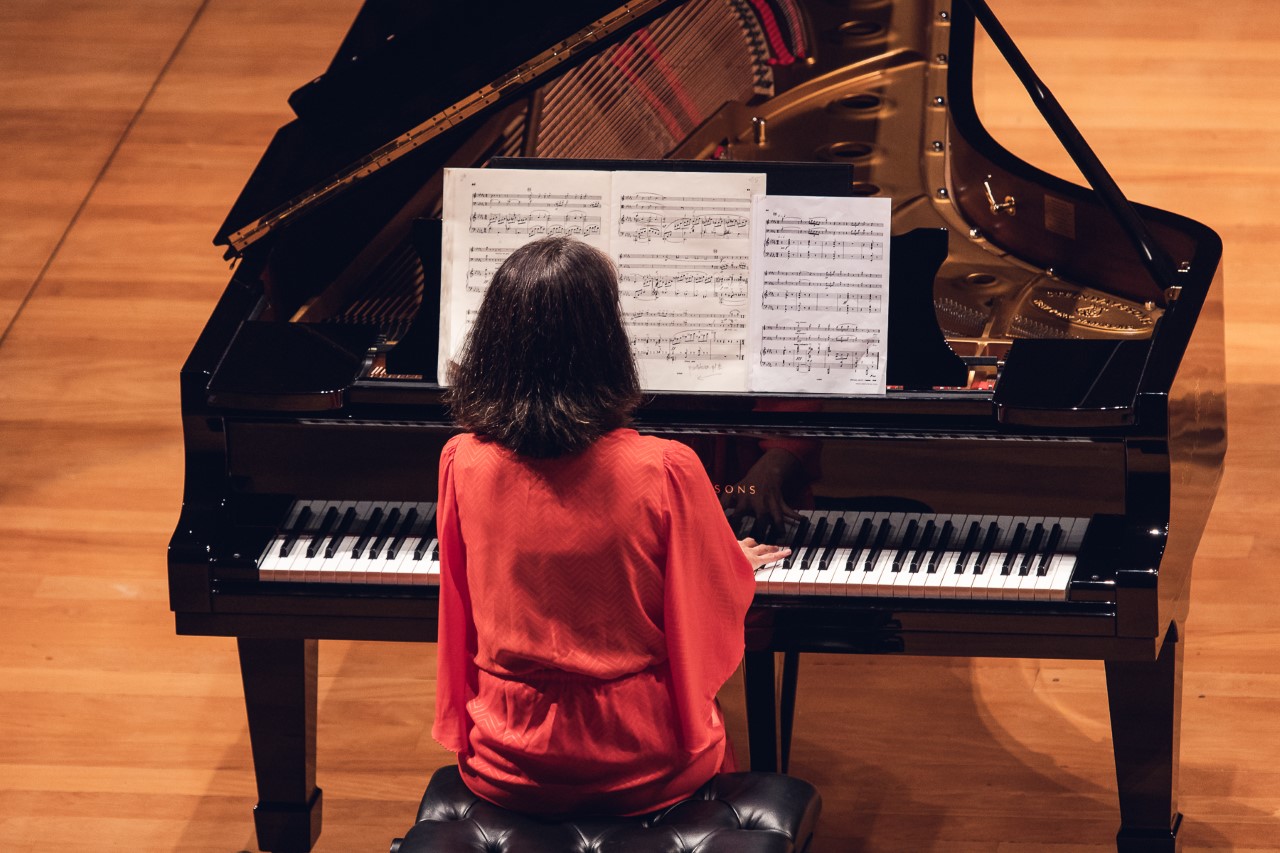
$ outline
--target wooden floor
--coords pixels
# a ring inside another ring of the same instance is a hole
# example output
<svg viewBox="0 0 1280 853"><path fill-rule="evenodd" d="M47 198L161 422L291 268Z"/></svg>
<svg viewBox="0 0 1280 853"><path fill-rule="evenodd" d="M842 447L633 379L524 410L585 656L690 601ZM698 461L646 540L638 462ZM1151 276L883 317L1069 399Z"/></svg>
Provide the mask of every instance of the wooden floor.
<svg viewBox="0 0 1280 853"><path fill-rule="evenodd" d="M359 3L355 0L0 0L0 851L253 851L251 766L233 642L175 636L166 601L165 548L182 496L177 370L229 275L210 238L275 128L287 118L286 94L323 68ZM1181 784L1185 850L1278 850L1280 843L1280 460L1274 439L1280 415L1280 305L1267 256L1280 242L1280 19L1269 0L992 1L1015 36L1131 197L1196 217L1219 230L1226 242L1230 450L1223 485L1198 559L1187 641ZM803 670L794 771L820 785L826 804L813 851L1101 851L1110 849L1118 819L1101 664L1067 661L814 657ZM449 758L430 740L433 647L331 642L321 645L319 771L326 804L320 851L380 851L409 824L427 774ZM1021 157L1068 173L1065 161L1005 76L983 74L987 122ZM731 684L725 702L740 725L742 704Z"/></svg>

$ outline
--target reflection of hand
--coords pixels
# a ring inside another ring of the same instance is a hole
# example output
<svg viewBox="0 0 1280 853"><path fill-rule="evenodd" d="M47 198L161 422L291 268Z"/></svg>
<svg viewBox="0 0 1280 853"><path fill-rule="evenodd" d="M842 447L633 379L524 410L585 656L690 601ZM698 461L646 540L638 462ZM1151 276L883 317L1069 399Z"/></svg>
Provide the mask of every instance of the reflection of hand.
<svg viewBox="0 0 1280 853"><path fill-rule="evenodd" d="M764 566L782 559L790 555L791 549L786 547L767 544L760 544L749 537L738 541L740 546L750 562L753 569L758 569Z"/></svg>
<svg viewBox="0 0 1280 853"><path fill-rule="evenodd" d="M781 526L789 520L798 520L804 516L789 505L785 497L785 489L802 474L803 465L794 454L779 448L767 449L742 478L739 484L746 487L745 491L727 491L721 496L722 504L733 519L748 516Z"/></svg>

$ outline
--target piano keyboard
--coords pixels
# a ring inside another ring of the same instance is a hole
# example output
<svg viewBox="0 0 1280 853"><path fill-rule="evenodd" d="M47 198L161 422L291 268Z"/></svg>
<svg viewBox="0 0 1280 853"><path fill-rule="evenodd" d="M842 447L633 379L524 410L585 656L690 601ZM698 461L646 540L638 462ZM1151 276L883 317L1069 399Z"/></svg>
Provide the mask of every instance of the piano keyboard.
<svg viewBox="0 0 1280 853"><path fill-rule="evenodd" d="M415 585L439 583L439 564L434 503L369 501L350 502L313 500L295 502L286 517L283 529L269 542L258 562L260 581Z"/></svg>
<svg viewBox="0 0 1280 853"><path fill-rule="evenodd" d="M793 548L790 557L757 571L758 592L785 595L1041 600L1065 599L1088 518L820 511L810 513L778 537L765 530L757 536ZM257 563L261 581L411 585L440 583L434 502L295 501L282 528L269 542Z"/></svg>
<svg viewBox="0 0 1280 853"><path fill-rule="evenodd" d="M951 514L811 512L784 536L761 539L789 545L793 550L786 560L762 568L756 572L758 592L782 595L1032 600L1064 600L1089 519L1036 516L1030 517Z"/></svg>

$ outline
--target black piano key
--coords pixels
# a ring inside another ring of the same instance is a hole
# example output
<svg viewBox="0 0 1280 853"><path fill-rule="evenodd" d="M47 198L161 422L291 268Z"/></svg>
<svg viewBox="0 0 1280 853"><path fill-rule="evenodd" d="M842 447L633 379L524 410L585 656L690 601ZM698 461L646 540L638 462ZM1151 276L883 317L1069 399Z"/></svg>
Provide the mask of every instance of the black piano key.
<svg viewBox="0 0 1280 853"><path fill-rule="evenodd" d="M974 574L979 575L983 574L986 564L990 557L999 536L1000 530L998 523L992 521L988 526L984 540L975 563Z"/></svg>
<svg viewBox="0 0 1280 853"><path fill-rule="evenodd" d="M951 521L947 520L943 525L941 529L936 547L933 550L926 569L926 573L932 574L937 572L938 565L943 555L949 546L954 533L954 527Z"/></svg>
<svg viewBox="0 0 1280 853"><path fill-rule="evenodd" d="M281 543L279 557L288 557L299 535L305 531L306 525L312 514L311 506L303 506L300 511L294 523L285 533L285 537Z"/></svg>
<svg viewBox="0 0 1280 853"><path fill-rule="evenodd" d="M829 568L830 562L843 539L847 525L843 516L836 519L837 520L832 530L828 543L821 556L817 567L820 571Z"/></svg>
<svg viewBox="0 0 1280 853"><path fill-rule="evenodd" d="M1026 535L1026 525L1023 521L1016 525L1013 537L1006 549L1000 572L1003 576L1011 574L1023 545L1023 541Z"/></svg>
<svg viewBox="0 0 1280 853"><path fill-rule="evenodd" d="M338 547L343 539L349 531L356 518L357 513L354 507L349 507L343 514L342 519L330 539L328 544L325 549L325 559L332 559L335 555Z"/></svg>
<svg viewBox="0 0 1280 853"><path fill-rule="evenodd" d="M878 559L892 531L892 522L887 518L882 520L877 530L875 539L872 544L863 566L863 570L867 572L871 571Z"/></svg>
<svg viewBox="0 0 1280 853"><path fill-rule="evenodd" d="M436 540L436 515L433 507L427 514L425 528L412 554L412 559L416 561L421 561L427 554L429 545Z"/></svg>
<svg viewBox="0 0 1280 853"><path fill-rule="evenodd" d="M792 568L802 545L807 541L807 536L810 526L809 517L803 516L799 520L787 546L791 549L791 553L778 564L783 570Z"/></svg>
<svg viewBox="0 0 1280 853"><path fill-rule="evenodd" d="M390 561L395 559L404 542L417 519L417 508L411 507L405 514L400 526L387 549L385 560Z"/></svg>
<svg viewBox="0 0 1280 853"><path fill-rule="evenodd" d="M829 525L827 517L821 517L814 527L803 559L798 567L802 570L807 570L814 564L816 555L820 553Z"/></svg>
<svg viewBox="0 0 1280 853"><path fill-rule="evenodd" d="M973 521L970 525L958 559L955 568L955 573L959 574L963 572L964 568L977 545L977 541L981 531L981 526L979 521Z"/></svg>
<svg viewBox="0 0 1280 853"><path fill-rule="evenodd" d="M908 573L919 573L922 559L931 547L938 530L937 525L933 520L927 521L918 546L914 552L908 566Z"/></svg>
<svg viewBox="0 0 1280 853"><path fill-rule="evenodd" d="M873 529L871 520L865 517L859 527L858 533L851 547L845 566L845 571L852 571L854 567L856 556L865 547Z"/></svg>
<svg viewBox="0 0 1280 853"><path fill-rule="evenodd" d="M919 525L917 519L912 519L908 524L902 539L896 551L890 570L895 573L900 572L905 563L908 552L913 549L919 530Z"/></svg>
<svg viewBox="0 0 1280 853"><path fill-rule="evenodd" d="M334 506L330 506L323 517L320 526L317 530L307 548L306 555L309 558L314 558L319 551L323 541L332 527L338 516L338 509Z"/></svg>
<svg viewBox="0 0 1280 853"><path fill-rule="evenodd" d="M1036 575L1042 577L1046 575L1048 570L1048 563L1051 558L1055 556L1063 534L1063 530L1059 524L1055 523L1052 528L1049 539L1044 551L1040 556L1036 566Z"/></svg>
<svg viewBox="0 0 1280 853"><path fill-rule="evenodd" d="M1045 538L1045 529L1043 523L1036 522L1028 547L1021 557L1017 569L1019 576L1025 576L1029 575L1032 564L1039 553Z"/></svg>
<svg viewBox="0 0 1280 853"><path fill-rule="evenodd" d="M400 517L400 509L396 507L391 509L385 518L382 525L382 529L378 532L377 537L370 548L368 555L370 559L377 559L379 553L385 545L395 529Z"/></svg>
<svg viewBox="0 0 1280 853"><path fill-rule="evenodd" d="M353 558L359 559L376 532L383 515L383 510L379 507L375 507L363 527L358 539L353 548Z"/></svg>

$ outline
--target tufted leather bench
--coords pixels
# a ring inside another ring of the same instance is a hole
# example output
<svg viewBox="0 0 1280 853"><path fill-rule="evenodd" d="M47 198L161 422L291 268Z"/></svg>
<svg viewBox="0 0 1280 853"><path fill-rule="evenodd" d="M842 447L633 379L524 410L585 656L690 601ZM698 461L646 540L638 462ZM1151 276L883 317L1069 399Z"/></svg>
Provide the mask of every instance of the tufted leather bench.
<svg viewBox="0 0 1280 853"><path fill-rule="evenodd" d="M756 772L724 773L713 778L688 799L653 814L626 818L589 818L548 821L502 809L473 795L462 781L455 765L436 770L424 795L415 826L392 844L391 853L801 853L808 847L822 803L817 790L807 782L779 774Z"/></svg>

